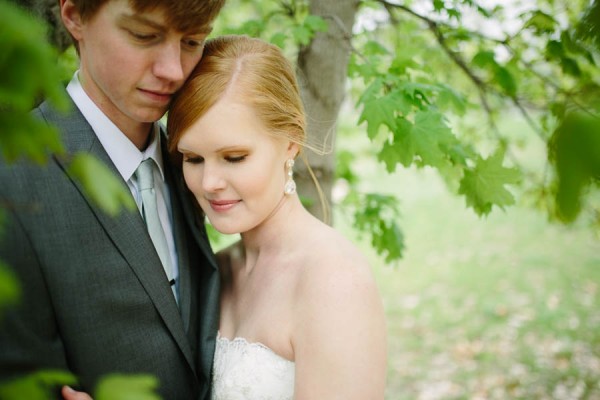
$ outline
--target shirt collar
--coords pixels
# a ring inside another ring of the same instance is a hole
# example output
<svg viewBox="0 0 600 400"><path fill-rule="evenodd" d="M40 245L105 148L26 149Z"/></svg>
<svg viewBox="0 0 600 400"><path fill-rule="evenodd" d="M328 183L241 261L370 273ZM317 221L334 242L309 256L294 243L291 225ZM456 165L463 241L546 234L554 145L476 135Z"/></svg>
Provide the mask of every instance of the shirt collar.
<svg viewBox="0 0 600 400"><path fill-rule="evenodd" d="M152 127L152 140L144 151L140 151L127 137L98 107L87 94L81 85L78 76L77 70L67 87L67 91L91 127L120 174L125 181L129 181L142 161L148 158L152 158L158 166L162 178L164 181L163 165L163 161L160 143L161 137L159 124L155 122Z"/></svg>

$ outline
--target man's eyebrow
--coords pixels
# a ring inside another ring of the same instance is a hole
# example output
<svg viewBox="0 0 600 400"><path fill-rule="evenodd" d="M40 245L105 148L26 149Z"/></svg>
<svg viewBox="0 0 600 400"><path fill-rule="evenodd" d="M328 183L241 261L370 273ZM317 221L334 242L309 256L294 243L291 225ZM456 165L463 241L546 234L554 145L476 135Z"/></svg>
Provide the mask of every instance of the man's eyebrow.
<svg viewBox="0 0 600 400"><path fill-rule="evenodd" d="M124 14L119 17L119 21L122 23L129 23L134 22L149 26L155 29L165 31L163 30L167 30L167 27L161 23L158 22L139 14Z"/></svg>
<svg viewBox="0 0 600 400"><path fill-rule="evenodd" d="M127 23L136 22L150 27L159 30L164 31L168 30L168 27L162 23L158 22L139 14L124 14L119 19L121 23ZM189 34L201 34L208 35L212 32L213 28L211 25L203 25L205 26L195 27L184 33Z"/></svg>

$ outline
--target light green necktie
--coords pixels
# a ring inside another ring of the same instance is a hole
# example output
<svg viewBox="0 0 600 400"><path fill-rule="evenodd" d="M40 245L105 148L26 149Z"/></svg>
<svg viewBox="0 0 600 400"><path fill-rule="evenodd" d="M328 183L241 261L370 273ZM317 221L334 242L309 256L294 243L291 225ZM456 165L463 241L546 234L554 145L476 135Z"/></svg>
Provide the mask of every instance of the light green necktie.
<svg viewBox="0 0 600 400"><path fill-rule="evenodd" d="M135 173L138 181L139 189L142 199L142 212L152 241L161 261L172 290L176 300L178 300L170 255L164 231L160 221L157 205L156 192L154 188L154 176L153 172L155 164L151 157L142 161Z"/></svg>

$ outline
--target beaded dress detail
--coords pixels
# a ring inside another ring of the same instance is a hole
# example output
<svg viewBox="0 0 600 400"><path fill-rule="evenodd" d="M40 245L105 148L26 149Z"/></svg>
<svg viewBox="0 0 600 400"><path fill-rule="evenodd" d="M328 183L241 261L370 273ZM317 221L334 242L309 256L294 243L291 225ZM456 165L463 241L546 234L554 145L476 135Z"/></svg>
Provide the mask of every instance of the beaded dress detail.
<svg viewBox="0 0 600 400"><path fill-rule="evenodd" d="M243 338L236 338L232 340L218 336L217 339L213 368L212 389L212 400L293 400L295 364L277 354L266 346L260 343L251 343Z"/></svg>

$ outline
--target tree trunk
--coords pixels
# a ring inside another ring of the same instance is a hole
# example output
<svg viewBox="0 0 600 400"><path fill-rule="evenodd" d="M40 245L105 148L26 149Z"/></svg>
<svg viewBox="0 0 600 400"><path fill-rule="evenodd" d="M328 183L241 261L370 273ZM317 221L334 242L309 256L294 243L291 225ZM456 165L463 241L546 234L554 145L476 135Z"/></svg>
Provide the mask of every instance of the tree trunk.
<svg viewBox="0 0 600 400"><path fill-rule="evenodd" d="M331 205L331 193L334 180L336 122L344 98L348 64L351 48L350 42L352 29L359 4L359 0L310 0L310 13L323 18L329 25L328 31L317 34L309 45L301 50L298 57L298 76L303 99L307 114L309 142L326 147L330 152L322 157L307 149L306 154L320 184L327 202ZM302 198L310 199L309 212L323 219L318 193L305 166L299 163L295 175L299 193Z"/></svg>

